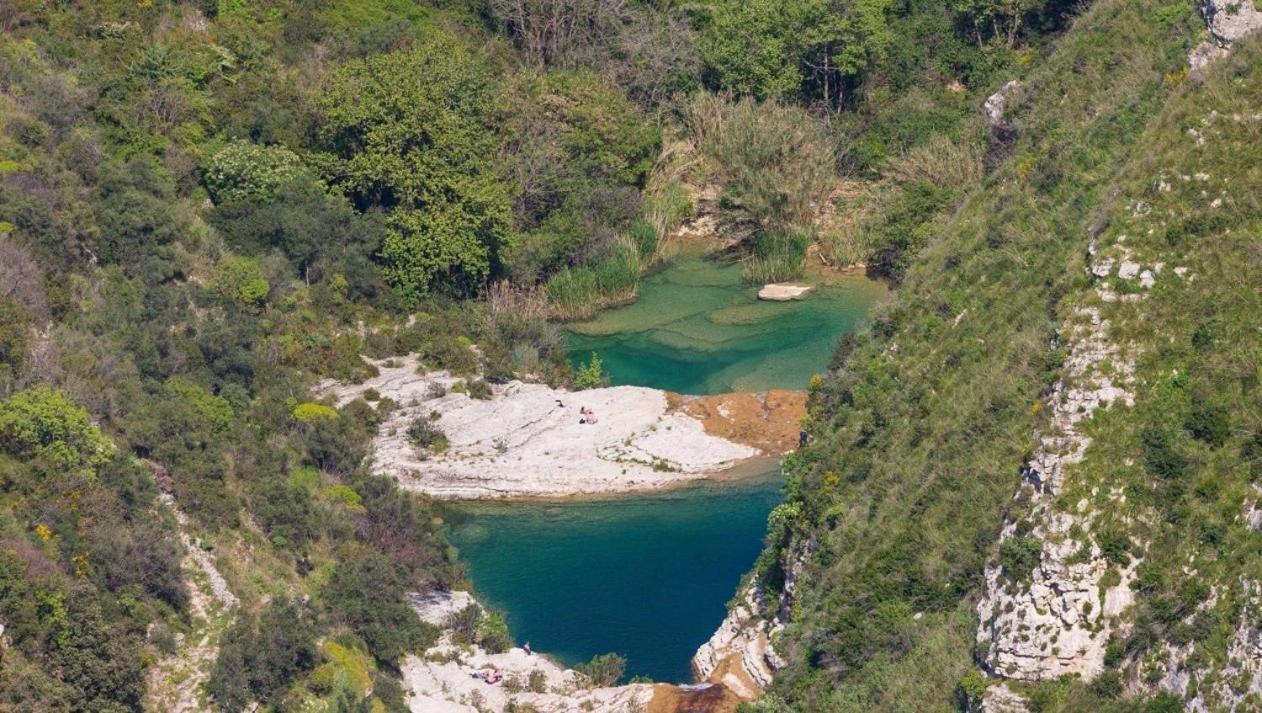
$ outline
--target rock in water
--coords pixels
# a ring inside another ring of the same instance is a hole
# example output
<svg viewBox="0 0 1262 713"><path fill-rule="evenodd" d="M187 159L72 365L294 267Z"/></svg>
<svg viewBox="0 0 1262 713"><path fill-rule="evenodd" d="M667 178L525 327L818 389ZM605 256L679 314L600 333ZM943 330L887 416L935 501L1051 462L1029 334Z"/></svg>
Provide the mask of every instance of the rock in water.
<svg viewBox="0 0 1262 713"><path fill-rule="evenodd" d="M802 299L813 290L815 286L799 283L771 283L764 286L758 293L758 299L772 301L786 301Z"/></svg>

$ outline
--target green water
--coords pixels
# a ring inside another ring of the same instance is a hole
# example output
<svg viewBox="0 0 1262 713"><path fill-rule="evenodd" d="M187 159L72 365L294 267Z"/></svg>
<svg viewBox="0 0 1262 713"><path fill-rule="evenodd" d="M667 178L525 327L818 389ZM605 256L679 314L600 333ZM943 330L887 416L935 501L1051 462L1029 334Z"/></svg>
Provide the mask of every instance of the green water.
<svg viewBox="0 0 1262 713"><path fill-rule="evenodd" d="M646 675L660 681L691 682L690 660L697 647L708 639L725 616L725 605L758 555L768 512L779 500L780 477L774 465L763 463L763 475L738 482L702 485L667 493L584 502L467 504L453 507L451 537L470 569L479 597L505 613L515 638L570 665L588 661L593 655L614 651L628 658L627 676Z"/></svg>
<svg viewBox="0 0 1262 713"><path fill-rule="evenodd" d="M591 351L598 353L613 384L649 386L693 395L782 388L805 389L812 374L825 369L840 334L854 329L886 291L883 285L858 275L837 276L802 300L780 303L758 301L757 288L742 284L740 266L697 257L682 258L643 279L640 297L628 306L604 311L594 319L569 325L571 360L576 364L590 358Z"/></svg>
<svg viewBox="0 0 1262 713"><path fill-rule="evenodd" d="M778 467L764 461L755 477L735 482L702 485L669 493L583 502L466 504L454 507L451 537L469 566L478 596L506 614L515 638L572 666L611 650L628 658L628 674L675 682L691 681L690 657L723 620L727 603L759 552L769 510L780 500ZM570 325L571 358L578 363L596 350L615 384L641 385L694 394L806 387L811 374L825 369L839 335L855 328L885 291L883 286L858 276L835 277L800 302L774 303L757 301L755 288L741 284L740 266L691 257L679 259L644 280L636 303L604 312L591 321Z"/></svg>

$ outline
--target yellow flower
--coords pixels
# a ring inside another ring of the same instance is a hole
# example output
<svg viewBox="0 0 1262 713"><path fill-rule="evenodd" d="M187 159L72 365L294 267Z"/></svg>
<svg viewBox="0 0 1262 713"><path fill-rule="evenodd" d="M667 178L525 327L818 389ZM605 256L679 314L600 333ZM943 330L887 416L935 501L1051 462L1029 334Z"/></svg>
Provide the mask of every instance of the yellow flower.
<svg viewBox="0 0 1262 713"><path fill-rule="evenodd" d="M40 540L46 542L52 539L52 532L47 526L41 523L35 526L35 533Z"/></svg>

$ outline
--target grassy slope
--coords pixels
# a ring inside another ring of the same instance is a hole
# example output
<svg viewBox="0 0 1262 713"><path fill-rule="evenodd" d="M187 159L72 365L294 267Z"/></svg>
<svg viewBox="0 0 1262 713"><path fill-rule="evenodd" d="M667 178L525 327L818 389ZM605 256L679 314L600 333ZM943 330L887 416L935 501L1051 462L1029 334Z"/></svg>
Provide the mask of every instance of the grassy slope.
<svg viewBox="0 0 1262 713"><path fill-rule="evenodd" d="M790 493L807 515L798 521L799 534L820 538L783 648L790 665L778 679L777 690L807 710L952 710L957 682L972 666L975 593L1018 479L1017 470L1032 445L1042 386L1055 378L1058 356L1047 345L1069 307L1064 296L1086 287L1082 261L1088 241L1104 228L1103 213L1118 166L1140 147L1138 137L1172 92L1165 75L1182 67L1196 24L1183 2L1101 2L1085 13L1044 61L1031 68L1010 112L1021 132L1011 154L941 226L935 239L914 264L900 297L814 396L816 445L789 464L795 481Z"/></svg>

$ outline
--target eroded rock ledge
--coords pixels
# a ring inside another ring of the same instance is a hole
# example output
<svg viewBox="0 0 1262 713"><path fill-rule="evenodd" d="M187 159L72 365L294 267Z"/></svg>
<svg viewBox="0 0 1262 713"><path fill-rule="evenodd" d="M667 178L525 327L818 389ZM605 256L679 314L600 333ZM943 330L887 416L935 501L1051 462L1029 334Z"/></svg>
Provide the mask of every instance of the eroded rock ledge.
<svg viewBox="0 0 1262 713"><path fill-rule="evenodd" d="M405 656L401 667L410 709L416 713L475 713L486 710L498 711L528 706L539 713L624 713L629 710L651 713L733 713L740 699L721 684L706 683L690 686L644 683L592 688L586 687L580 675L539 653L529 654L521 648L514 647L503 653L493 654L476 646L455 644L449 634L445 633L435 645L422 654ZM443 628L452 615L475 601L467 592L438 591L412 597L413 608L423 620ZM492 685L472 675L490 668L503 676L503 682Z"/></svg>
<svg viewBox="0 0 1262 713"><path fill-rule="evenodd" d="M570 392L518 381L493 386L490 399L475 399L454 389L465 380L445 372L427 372L415 356L371 362L379 369L379 375L360 384L321 383L320 391L342 405L371 391L398 404L381 425L372 447L375 471L395 477L402 486L441 499L476 499L518 497L552 497L656 490L717 475L751 458L782 453L795 443L798 421L805 413L805 395L791 392L684 397L653 389L624 386ZM448 448L440 453L428 453L409 442L407 428L419 418L430 420L448 439ZM596 423L582 423L584 407L596 413Z"/></svg>

